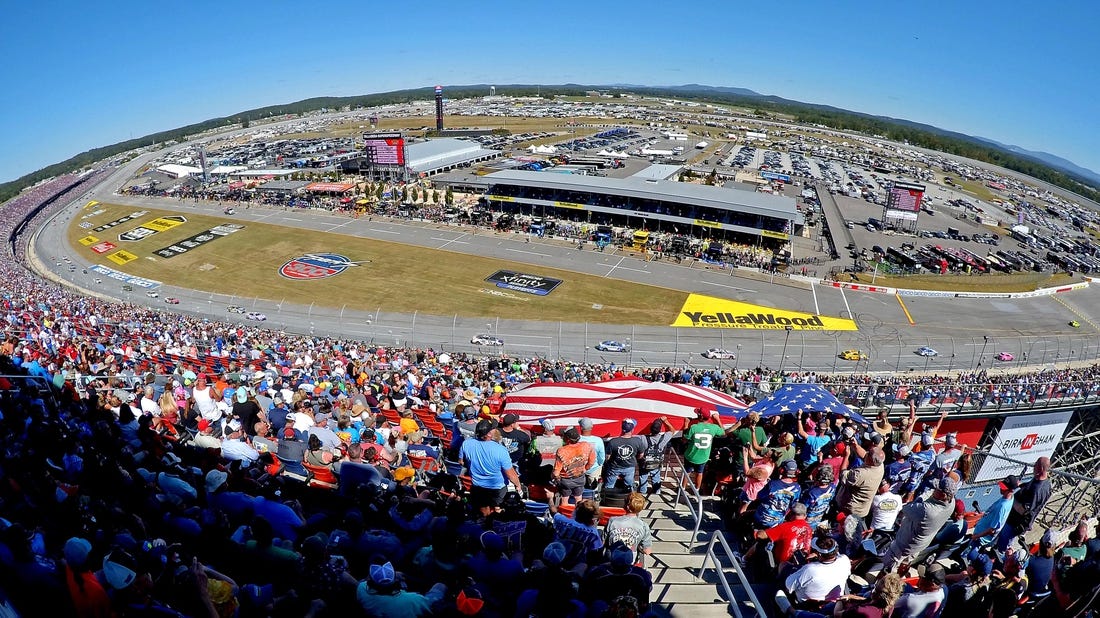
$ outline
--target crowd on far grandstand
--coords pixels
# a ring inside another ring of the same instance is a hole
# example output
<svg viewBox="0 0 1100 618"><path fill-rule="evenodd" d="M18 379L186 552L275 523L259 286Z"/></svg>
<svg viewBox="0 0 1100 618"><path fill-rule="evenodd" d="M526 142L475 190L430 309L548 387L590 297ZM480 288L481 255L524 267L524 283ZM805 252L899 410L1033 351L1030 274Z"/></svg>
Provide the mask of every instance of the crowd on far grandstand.
<svg viewBox="0 0 1100 618"><path fill-rule="evenodd" d="M79 296L32 275L24 266L23 239L1 257L3 339L0 354L0 600L21 615L134 616L625 616L650 614L653 581L644 559L651 541L649 528L637 515L660 485L674 492L675 478L661 478L667 448L680 452L692 482L716 493L731 541L742 549L742 567L767 594L783 588L774 610L802 615L921 617L1081 615L1096 602L1100 540L1085 521L1063 538L1052 531L1032 546L1022 542L1050 494L1049 461L1039 460L1028 480L1008 476L1000 485L1001 500L978 515L954 496L971 465L969 445L912 415L923 406L983 406L1098 395L1098 367L999 375L966 372L957 376L837 376L750 369L630 368L537 359L479 357L274 332ZM902 414L859 425L846 415L795 412L765 420L750 413L731 425L704 412L687 424L660 419L642 428L625 419L614 436L593 436L592 425L519 427L507 408L508 392L529 381L602 381L629 374L657 381L693 383L758 399L787 383L818 383L859 408L899 405ZM101 177L99 173L51 180L7 203L0 231L5 236L61 191L70 199ZM29 231L54 210L45 208L25 227Z"/></svg>

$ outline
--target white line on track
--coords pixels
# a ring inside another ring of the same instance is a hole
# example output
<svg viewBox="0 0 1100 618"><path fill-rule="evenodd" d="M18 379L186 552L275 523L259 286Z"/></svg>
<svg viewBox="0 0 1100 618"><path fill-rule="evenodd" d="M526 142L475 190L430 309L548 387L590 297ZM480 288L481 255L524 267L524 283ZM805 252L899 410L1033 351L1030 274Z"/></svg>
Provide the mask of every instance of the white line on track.
<svg viewBox="0 0 1100 618"><path fill-rule="evenodd" d="M815 309L814 315L820 315L818 300L816 294L816 286L811 280L811 289L813 296L814 303Z"/></svg>
<svg viewBox="0 0 1100 618"><path fill-rule="evenodd" d="M608 273L603 276L607 278L621 265L624 260L625 262L626 256L620 258L620 260L613 266L611 268Z"/></svg>
<svg viewBox="0 0 1100 618"><path fill-rule="evenodd" d="M469 234L464 233L452 239L447 239L439 237L431 237L432 241L433 240L445 241L444 244L436 248L440 249L443 248L450 244L469 244L468 242L459 240L460 239L468 235Z"/></svg>
<svg viewBox="0 0 1100 618"><path fill-rule="evenodd" d="M549 254L511 248L507 248L504 250L508 251L521 253L535 255L543 257L551 257L551 255Z"/></svg>
<svg viewBox="0 0 1100 618"><path fill-rule="evenodd" d="M847 314L849 319L854 319L844 291L844 288L840 288L841 295L845 305Z"/></svg>
<svg viewBox="0 0 1100 618"><path fill-rule="evenodd" d="M367 231L400 235L402 232L381 229L375 228L368 228Z"/></svg>
<svg viewBox="0 0 1100 618"><path fill-rule="evenodd" d="M706 281L701 281L701 283L708 285L716 286L730 289L752 293L758 292L755 290L734 286Z"/></svg>
<svg viewBox="0 0 1100 618"><path fill-rule="evenodd" d="M327 230L329 232L333 231L340 228L352 223L352 221L351 220L338 224L334 225Z"/></svg>
<svg viewBox="0 0 1100 618"><path fill-rule="evenodd" d="M303 221L302 219L287 217L283 217L282 220L287 221L292 221L299 222Z"/></svg>

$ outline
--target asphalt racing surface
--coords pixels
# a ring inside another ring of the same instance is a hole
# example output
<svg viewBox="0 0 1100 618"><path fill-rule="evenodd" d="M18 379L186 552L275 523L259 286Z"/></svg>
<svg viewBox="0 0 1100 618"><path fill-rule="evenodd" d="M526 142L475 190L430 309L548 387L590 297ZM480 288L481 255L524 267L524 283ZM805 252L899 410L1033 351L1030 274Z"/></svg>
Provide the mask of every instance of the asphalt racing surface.
<svg viewBox="0 0 1100 618"><path fill-rule="evenodd" d="M388 314L383 308L325 307L180 289L169 285L167 270L157 299L149 298L138 288L127 294L116 281L93 282L98 275L82 272L89 265L67 246L66 233L72 219L90 198L106 203L222 216L222 206L185 200L121 196L111 193L148 158L144 156L128 163L96 189L84 194L43 226L32 242L41 268L51 270L53 277L93 294L221 320L237 320L243 317L225 312L228 304L268 314L267 328L367 340L386 345L434 346L450 350L648 366L677 365L780 368L790 371L946 371L1060 364L1100 357L1100 293L1095 288L1033 299L964 299L922 298L847 291L824 285L803 286L780 277L713 270L661 261L647 261L612 251L601 252L556 241L469 227L386 219L355 218L315 211L287 211L265 207L239 208L228 220L251 221L402 243L531 264L664 287L779 309L856 320L859 331L802 331L652 327L512 321L507 316L475 317ZM503 349L470 345L470 337L485 332L505 339ZM630 352L597 352L595 345L607 339L630 343ZM736 353L736 360L703 359L702 352L715 346ZM856 362L837 359L845 349L861 349L870 359ZM925 358L914 353L920 345L935 348L939 356ZM993 360L1000 351L1013 355L1013 361ZM62 256L68 256L78 268L70 274ZM180 298L180 305L166 306L164 297ZM1073 319L1081 323L1080 329L1068 326Z"/></svg>

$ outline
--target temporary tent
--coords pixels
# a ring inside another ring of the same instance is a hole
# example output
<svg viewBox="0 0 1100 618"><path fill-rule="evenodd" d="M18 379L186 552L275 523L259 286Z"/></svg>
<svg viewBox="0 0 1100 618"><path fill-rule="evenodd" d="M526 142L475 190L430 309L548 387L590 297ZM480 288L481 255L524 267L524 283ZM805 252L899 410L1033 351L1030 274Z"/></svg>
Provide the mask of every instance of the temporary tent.
<svg viewBox="0 0 1100 618"><path fill-rule="evenodd" d="M536 383L509 394L506 399L505 412L518 414L521 425L533 425L545 418L551 419L559 426L574 426L582 418L591 418L596 426L594 433L601 436L608 434L617 435L620 431L620 421L625 418L634 418L640 428L665 415L676 429L682 428L688 419L696 418L696 407L707 413L717 411L731 421L742 416L747 404L737 398L713 389L686 384L651 382L636 378L620 378L596 383Z"/></svg>
<svg viewBox="0 0 1100 618"><path fill-rule="evenodd" d="M846 405L840 401L825 388L817 384L796 383L783 385L768 397L760 400L751 405L746 412L757 412L764 418L786 414L794 414L801 410L805 413L817 411L834 414L848 414L857 422L866 424L866 420L860 415L854 412Z"/></svg>

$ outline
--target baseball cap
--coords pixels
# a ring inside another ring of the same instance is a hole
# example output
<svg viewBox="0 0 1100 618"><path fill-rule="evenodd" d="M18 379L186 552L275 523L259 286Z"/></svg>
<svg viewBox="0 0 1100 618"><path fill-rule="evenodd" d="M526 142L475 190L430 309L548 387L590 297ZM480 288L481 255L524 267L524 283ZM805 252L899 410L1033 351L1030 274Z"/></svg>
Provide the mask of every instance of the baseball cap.
<svg viewBox="0 0 1100 618"><path fill-rule="evenodd" d="M394 583L396 576L394 568L390 562L386 562L382 564L371 565L369 571L370 580L375 584L384 586Z"/></svg>
<svg viewBox="0 0 1100 618"><path fill-rule="evenodd" d="M579 440L579 433L576 428L571 427L563 432L562 436L565 441L570 442L574 442Z"/></svg>
<svg viewBox="0 0 1100 618"><path fill-rule="evenodd" d="M954 496L958 489L958 484L952 479L946 476L933 482L932 487L933 489L938 490L946 494L950 497L954 497Z"/></svg>
<svg viewBox="0 0 1100 618"><path fill-rule="evenodd" d="M799 515L803 516L807 515L808 510L805 504L800 502L796 502L791 508L790 512L795 515Z"/></svg>
<svg viewBox="0 0 1100 618"><path fill-rule="evenodd" d="M1013 475L1008 475L1004 480L1000 481L999 486L1002 491L1015 491L1019 486L1019 480L1017 476Z"/></svg>
<svg viewBox="0 0 1100 618"><path fill-rule="evenodd" d="M242 387L237 389L235 395L237 403L243 403L247 402L248 394L246 390Z"/></svg>
<svg viewBox="0 0 1100 618"><path fill-rule="evenodd" d="M931 446L935 443L935 438L933 433L927 431L922 433L921 437L921 441L922 445L926 447Z"/></svg>
<svg viewBox="0 0 1100 618"><path fill-rule="evenodd" d="M399 483L412 478L416 475L413 467L398 467L393 473L394 480Z"/></svg>
<svg viewBox="0 0 1100 618"><path fill-rule="evenodd" d="M544 432L550 433L554 431L555 427L555 423L550 419L543 419L540 424Z"/></svg>
<svg viewBox="0 0 1100 618"><path fill-rule="evenodd" d="M966 513L966 507L964 502L960 499L956 499L954 506L954 517L960 517Z"/></svg>
<svg viewBox="0 0 1100 618"><path fill-rule="evenodd" d="M506 425L510 425L516 423L519 419L518 415L511 413L506 413L502 418L502 424Z"/></svg>
<svg viewBox="0 0 1100 618"><path fill-rule="evenodd" d="M490 530L482 533L480 539L482 547L486 550L500 552L506 548L506 544L503 538L495 532Z"/></svg>
<svg viewBox="0 0 1100 618"><path fill-rule="evenodd" d="M560 565L564 560L567 554L567 550L563 544L555 540L547 545L542 555L543 561L551 565Z"/></svg>
<svg viewBox="0 0 1100 618"><path fill-rule="evenodd" d="M207 493L213 493L226 482L228 476L226 472L216 469L212 469L206 474L204 483Z"/></svg>
<svg viewBox="0 0 1100 618"><path fill-rule="evenodd" d="M210 421L206 419L200 419L197 424L197 427L200 432L207 430L210 426Z"/></svg>
<svg viewBox="0 0 1100 618"><path fill-rule="evenodd" d="M781 477L794 478L798 476L798 464L793 460L786 460L781 467Z"/></svg>
<svg viewBox="0 0 1100 618"><path fill-rule="evenodd" d="M296 414L292 412L286 415L285 419L289 422L294 422L296 419Z"/></svg>
<svg viewBox="0 0 1100 618"><path fill-rule="evenodd" d="M906 445L902 445L895 448L897 456L900 457L908 457L911 453L911 449Z"/></svg>
<svg viewBox="0 0 1100 618"><path fill-rule="evenodd" d="M634 559L634 552L624 543L620 541L614 544L610 549L610 560L613 565L624 566L632 564Z"/></svg>
<svg viewBox="0 0 1100 618"><path fill-rule="evenodd" d="M1055 535L1053 529L1047 529L1041 537L1039 542L1041 546L1049 547L1053 547L1055 544Z"/></svg>
<svg viewBox="0 0 1100 618"><path fill-rule="evenodd" d="M631 418L626 418L621 421L621 426L623 431L628 431L633 429L636 425L636 421Z"/></svg>
<svg viewBox="0 0 1100 618"><path fill-rule="evenodd" d="M941 586L945 583L946 574L943 567L937 563L933 563L927 567L922 578L923 579L931 583Z"/></svg>
<svg viewBox="0 0 1100 618"><path fill-rule="evenodd" d="M579 420L578 424L581 428L585 430L591 430L594 426L592 419L586 417Z"/></svg>
<svg viewBox="0 0 1100 618"><path fill-rule="evenodd" d="M459 613L466 616L472 616L478 614L484 606L485 602L480 591L473 587L468 587L459 592L456 598L456 608Z"/></svg>
<svg viewBox="0 0 1100 618"><path fill-rule="evenodd" d="M85 564L92 549L91 543L85 539L78 537L72 537L66 541L63 550L63 554L66 562L75 569L79 569Z"/></svg>
<svg viewBox="0 0 1100 618"><path fill-rule="evenodd" d="M493 421L486 419L482 419L477 424L475 428L475 435L480 438L488 435L495 427Z"/></svg>
<svg viewBox="0 0 1100 618"><path fill-rule="evenodd" d="M115 550L105 557L102 564L102 571L107 582L113 589L120 590L127 588L137 577L135 560L127 552L120 550Z"/></svg>

